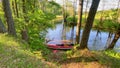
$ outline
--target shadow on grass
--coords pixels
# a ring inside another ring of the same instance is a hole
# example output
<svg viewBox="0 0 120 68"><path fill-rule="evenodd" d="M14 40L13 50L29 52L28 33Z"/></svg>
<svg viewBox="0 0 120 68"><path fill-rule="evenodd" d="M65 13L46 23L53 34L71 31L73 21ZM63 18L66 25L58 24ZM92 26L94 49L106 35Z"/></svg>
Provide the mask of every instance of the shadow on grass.
<svg viewBox="0 0 120 68"><path fill-rule="evenodd" d="M60 64L68 63L72 63L75 62L73 63L82 62L90 62L99 61L94 57L86 57L83 56L79 57L70 58L63 60L59 61Z"/></svg>

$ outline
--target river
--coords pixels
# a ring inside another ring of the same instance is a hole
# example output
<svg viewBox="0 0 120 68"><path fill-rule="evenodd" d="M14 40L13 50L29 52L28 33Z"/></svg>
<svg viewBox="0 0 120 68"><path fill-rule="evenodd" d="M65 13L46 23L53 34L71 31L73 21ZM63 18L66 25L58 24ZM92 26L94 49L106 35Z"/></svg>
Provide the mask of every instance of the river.
<svg viewBox="0 0 120 68"><path fill-rule="evenodd" d="M46 36L46 38L47 38L51 40L69 40L73 41L74 44L75 40L76 36L75 38L76 32L76 27L73 28L65 26L66 27L63 27L63 23L59 23L57 24L56 24L54 28L50 28L47 30L48 32ZM90 35L88 43L88 48L91 50L105 50L103 49L107 48L108 45L106 45L108 44L106 43L111 44L106 41L108 40L108 38L109 32L106 32L102 31L98 32L98 30L94 30L92 29L90 33ZM119 51L120 53L120 39L119 39L114 48L114 50ZM109 40L110 41L113 39L114 35L114 33ZM83 28L81 31L81 35L83 30Z"/></svg>

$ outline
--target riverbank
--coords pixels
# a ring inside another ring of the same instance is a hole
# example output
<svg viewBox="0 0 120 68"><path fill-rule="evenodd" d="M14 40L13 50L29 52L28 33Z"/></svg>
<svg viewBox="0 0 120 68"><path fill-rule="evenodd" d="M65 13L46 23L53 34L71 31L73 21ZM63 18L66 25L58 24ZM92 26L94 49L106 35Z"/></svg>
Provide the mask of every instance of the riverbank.
<svg viewBox="0 0 120 68"><path fill-rule="evenodd" d="M117 16L117 10L119 9L112 9L110 10L98 11L95 16L95 17L92 28L99 30L107 31L114 32L117 30L118 30L119 26L120 27L119 23L120 25L120 16L117 17L116 14ZM76 15L75 22L74 22L73 18L74 20L73 16L68 16L67 19L67 24L68 26L72 26L75 25L76 27L77 23L78 15ZM82 18L81 26L84 27L85 27L85 26L87 19L88 13L83 13Z"/></svg>
<svg viewBox="0 0 120 68"><path fill-rule="evenodd" d="M23 41L20 40L3 34L0 34L0 68L7 68L5 67L14 68L67 68L65 67L70 68L94 68L92 67L101 68L113 68L120 67L120 53L117 53L111 50L105 51L90 51L86 49L84 50L76 50L76 48L72 49L74 50L64 51L59 51L55 53L52 52L52 50L49 54L47 53L43 55L41 52L41 50L37 51L32 51L32 53L29 49L29 45ZM45 52L47 52L46 50Z"/></svg>

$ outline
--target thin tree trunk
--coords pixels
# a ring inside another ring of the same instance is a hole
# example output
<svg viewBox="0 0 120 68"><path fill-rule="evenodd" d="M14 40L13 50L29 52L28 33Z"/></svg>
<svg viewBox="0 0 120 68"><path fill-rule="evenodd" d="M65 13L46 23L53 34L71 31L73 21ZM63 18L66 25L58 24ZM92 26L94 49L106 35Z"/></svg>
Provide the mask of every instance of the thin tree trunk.
<svg viewBox="0 0 120 68"><path fill-rule="evenodd" d="M21 32L22 39L26 41L27 43L29 39L28 37L28 33L26 29L23 29Z"/></svg>
<svg viewBox="0 0 120 68"><path fill-rule="evenodd" d="M15 0L15 4L16 14L19 19L19 17L18 8L17 1Z"/></svg>
<svg viewBox="0 0 120 68"><path fill-rule="evenodd" d="M28 41L28 39L29 35L28 37L28 32L25 25L24 24L24 28L21 30L21 34L23 41L24 39L27 43ZM26 0L22 0L23 3L22 8L24 16L25 23L29 22L28 21L27 18L28 17L24 15L28 14L26 12L26 8L25 3L26 5Z"/></svg>
<svg viewBox="0 0 120 68"><path fill-rule="evenodd" d="M92 27L95 15L96 15L97 10L100 0L93 0L92 3L88 16L86 24L83 32L81 41L80 46L80 47L78 48L83 49L87 48L88 38L89 40L90 31Z"/></svg>
<svg viewBox="0 0 120 68"><path fill-rule="evenodd" d="M13 0L12 2L12 6L13 14L16 15L15 10L15 4Z"/></svg>
<svg viewBox="0 0 120 68"><path fill-rule="evenodd" d="M86 22L87 16L87 11L89 0L86 0L86 4L85 11L85 21L83 22Z"/></svg>
<svg viewBox="0 0 120 68"><path fill-rule="evenodd" d="M63 0L63 12L62 10L64 22L66 22L66 15L65 4L65 0Z"/></svg>
<svg viewBox="0 0 120 68"><path fill-rule="evenodd" d="M103 0L102 4L103 2L102 9L100 18L99 25L100 23L99 27L100 29L103 25L103 21L104 11L104 7L105 5Z"/></svg>
<svg viewBox="0 0 120 68"><path fill-rule="evenodd" d="M113 49L116 43L120 37L120 29L119 31L115 33L114 39L113 39L111 44L109 45L107 49Z"/></svg>
<svg viewBox="0 0 120 68"><path fill-rule="evenodd" d="M74 0L73 5L73 10L74 8L73 13L73 23L77 22L75 20L76 16L75 18L76 14L76 5L75 7L76 3L76 0Z"/></svg>
<svg viewBox="0 0 120 68"><path fill-rule="evenodd" d="M111 32L109 32L108 38L106 44L105 49L108 48L109 44L110 45L112 38L113 33Z"/></svg>
<svg viewBox="0 0 120 68"><path fill-rule="evenodd" d="M8 27L8 34L15 36L16 36L16 32L13 19L12 14L10 7L10 5L9 0L2 0L3 7L5 14L6 20Z"/></svg>
<svg viewBox="0 0 120 68"><path fill-rule="evenodd" d="M34 0L33 5L33 13L34 13L36 6L36 0Z"/></svg>
<svg viewBox="0 0 120 68"><path fill-rule="evenodd" d="M82 16L83 3L83 0L79 0L79 4L78 13L78 18L76 30L76 44L79 44L80 38L80 32L81 28Z"/></svg>
<svg viewBox="0 0 120 68"><path fill-rule="evenodd" d="M25 22L26 20L26 15L25 17L26 13L26 6L25 5L26 1L24 0L22 0L22 8L24 16Z"/></svg>

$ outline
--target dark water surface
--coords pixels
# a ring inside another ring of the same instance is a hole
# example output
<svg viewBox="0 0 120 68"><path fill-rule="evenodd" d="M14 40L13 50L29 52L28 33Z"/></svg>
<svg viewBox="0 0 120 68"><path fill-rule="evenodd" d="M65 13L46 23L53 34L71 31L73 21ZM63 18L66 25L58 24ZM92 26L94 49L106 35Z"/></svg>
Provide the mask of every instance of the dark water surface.
<svg viewBox="0 0 120 68"><path fill-rule="evenodd" d="M48 34L47 32L46 38L47 38L51 40L69 40L73 41L74 44L75 40L76 36L75 38L76 32L76 27L72 28L73 27L63 27L63 24L61 23L58 24L57 25L56 23L55 28L51 29L48 29ZM107 43L110 44L107 42L108 38L109 32L105 32L101 31L98 33L97 34L97 30L91 30L91 31L88 43L88 48L91 50L105 50L103 49L107 48L108 44L107 46ZM119 39L114 48L114 50L118 51L119 53L120 51L120 39ZM114 35L113 33L111 40L110 38L109 41L111 41L113 39ZM83 28L81 31L81 35L83 30Z"/></svg>

